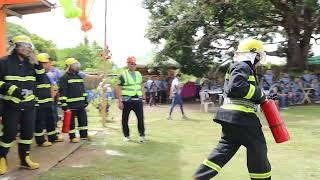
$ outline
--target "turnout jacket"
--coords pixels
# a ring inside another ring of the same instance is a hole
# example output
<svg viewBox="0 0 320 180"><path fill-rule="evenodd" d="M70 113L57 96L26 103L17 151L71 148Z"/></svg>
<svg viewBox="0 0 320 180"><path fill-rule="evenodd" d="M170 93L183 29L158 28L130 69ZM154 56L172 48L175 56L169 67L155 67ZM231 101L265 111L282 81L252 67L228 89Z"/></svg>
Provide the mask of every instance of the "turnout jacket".
<svg viewBox="0 0 320 180"><path fill-rule="evenodd" d="M224 88L224 102L222 106L218 110L214 119L217 123L229 123L248 126L261 126L259 119L256 114L256 104L260 104L265 100L265 96L263 92L258 85L253 65L248 61L235 63L231 65L229 70L226 75L225 79Z"/></svg>
<svg viewBox="0 0 320 180"><path fill-rule="evenodd" d="M0 81L14 85L18 88L22 90L24 94L24 99L20 99L12 95L14 94L8 94L3 96L4 101L4 105L7 105L19 109L30 108L34 107L36 102L35 92L37 84L42 84L44 79L45 71L41 65L35 65L30 63L29 59L25 59L24 61L20 61L16 53L0 58Z"/></svg>
<svg viewBox="0 0 320 180"><path fill-rule="evenodd" d="M61 107L70 109L83 108L87 106L88 102L87 101L87 94L85 93L85 89L84 82L83 78L77 73L66 72L61 78L59 82L60 102L62 103Z"/></svg>
<svg viewBox="0 0 320 180"><path fill-rule="evenodd" d="M45 74L44 73L43 82L42 84L38 84L36 90L36 95L37 105L39 108L43 108L52 107L53 103L53 97L51 95L51 86L50 81L47 75Z"/></svg>

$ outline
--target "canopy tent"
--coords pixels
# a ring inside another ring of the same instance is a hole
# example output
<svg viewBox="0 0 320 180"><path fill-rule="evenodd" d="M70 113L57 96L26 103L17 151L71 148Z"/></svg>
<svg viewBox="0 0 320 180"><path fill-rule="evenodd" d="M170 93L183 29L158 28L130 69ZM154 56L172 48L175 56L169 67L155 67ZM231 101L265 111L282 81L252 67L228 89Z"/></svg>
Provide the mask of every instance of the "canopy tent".
<svg viewBox="0 0 320 180"><path fill-rule="evenodd" d="M320 64L320 56L316 56L308 58L308 64Z"/></svg>
<svg viewBox="0 0 320 180"><path fill-rule="evenodd" d="M0 0L0 56L6 55L6 43L7 41L5 36L6 32L6 17L12 16L16 16L21 18L23 15L39 13L46 12L50 12L53 7L55 5L46 0Z"/></svg>

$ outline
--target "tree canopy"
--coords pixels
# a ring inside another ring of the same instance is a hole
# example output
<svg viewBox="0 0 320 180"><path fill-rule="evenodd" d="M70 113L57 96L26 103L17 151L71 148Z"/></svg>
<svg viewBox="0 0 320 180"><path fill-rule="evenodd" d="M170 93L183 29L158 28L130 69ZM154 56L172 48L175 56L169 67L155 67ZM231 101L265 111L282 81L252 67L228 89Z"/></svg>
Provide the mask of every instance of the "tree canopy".
<svg viewBox="0 0 320 180"><path fill-rule="evenodd" d="M213 64L230 60L237 45L239 40L249 37L258 38L268 44L274 44L278 46L277 50L267 54L283 57L287 57L287 64L288 68L298 68L302 69L306 68L307 58L310 52L310 42L311 38L315 38L320 29L320 18L319 14L320 6L317 0L144 0L144 6L151 14L149 25L146 36L154 43L161 43L165 40L164 48L158 54L156 60L161 61L166 60L170 57L179 62L182 66L181 70L186 73L200 76L208 71Z"/></svg>
<svg viewBox="0 0 320 180"><path fill-rule="evenodd" d="M57 58L56 53L56 46L52 41L48 40L45 39L35 34L30 33L28 30L21 26L13 23L8 23L7 26L7 36L8 40L12 39L14 36L21 35L26 35L30 37L35 47L35 49L36 53L40 53L45 52L49 54L53 59L55 59Z"/></svg>
<svg viewBox="0 0 320 180"><path fill-rule="evenodd" d="M80 62L83 69L90 68L97 68L101 63L101 59L99 55L99 53L103 51L103 48L96 43L95 41L90 44L90 43L87 38L84 38L84 42L80 44L73 48L69 48L61 49L57 50L58 60L59 58L57 65L62 68L64 66L64 62L67 58L72 57L76 59Z"/></svg>

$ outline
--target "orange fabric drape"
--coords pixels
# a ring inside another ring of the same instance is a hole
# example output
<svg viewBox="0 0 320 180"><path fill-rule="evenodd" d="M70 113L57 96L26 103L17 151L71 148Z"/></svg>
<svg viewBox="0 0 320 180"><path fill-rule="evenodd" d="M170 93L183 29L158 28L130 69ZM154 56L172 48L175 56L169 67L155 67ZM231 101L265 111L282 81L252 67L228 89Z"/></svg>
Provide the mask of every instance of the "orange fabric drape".
<svg viewBox="0 0 320 180"><path fill-rule="evenodd" d="M6 55L6 43L7 41L5 36L6 32L6 13L3 9L3 6L6 5L18 4L29 3L39 2L41 0L0 0L0 57Z"/></svg>
<svg viewBox="0 0 320 180"><path fill-rule="evenodd" d="M86 32L92 28L92 25L88 18L88 8L87 10L88 6L89 0L78 0L77 3L78 7L82 10L82 13L80 17L79 17L82 27L81 25L81 30L85 32Z"/></svg>
<svg viewBox="0 0 320 180"><path fill-rule="evenodd" d="M6 14L4 10L2 9L0 9L0 57L4 56L5 54L6 56L6 35L5 37L6 31Z"/></svg>

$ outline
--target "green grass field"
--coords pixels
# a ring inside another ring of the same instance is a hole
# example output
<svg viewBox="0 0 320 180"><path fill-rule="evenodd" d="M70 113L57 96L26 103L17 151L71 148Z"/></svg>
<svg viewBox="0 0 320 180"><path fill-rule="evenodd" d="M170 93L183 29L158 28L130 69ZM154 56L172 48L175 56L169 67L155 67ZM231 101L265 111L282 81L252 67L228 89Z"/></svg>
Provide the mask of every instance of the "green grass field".
<svg viewBox="0 0 320 180"><path fill-rule="evenodd" d="M144 180L153 180L157 179L166 180L185 180L190 179L198 166L216 145L220 136L220 126L212 121L212 114L208 113L201 113L194 110L187 113L190 119L185 121L180 120L180 113L176 110L173 121L166 120L168 108L151 108L147 107L145 111L146 123L146 136L148 139L147 143L123 142L119 120L111 124L113 128L108 129L108 135L98 137L95 141L87 144L87 146L94 146L101 151L110 150L115 150L125 155L121 156L111 156L106 154L92 158L86 162L90 166L81 168L65 167L57 167L41 175L38 179L122 179L131 180L135 179ZM288 127L291 138L289 142L282 144L276 144L273 139L271 132L266 125L262 126L267 140L269 152L269 158L272 165L272 179L279 180L320 180L320 115L319 106L300 106L298 107L292 107L288 110L281 112L281 116L285 120ZM245 180L249 178L246 166L246 155L245 148L242 147L229 163L225 166L221 172L215 179L220 180ZM91 122L91 126L99 126L97 115L93 109L89 114ZM136 120L132 117L131 135L133 140L137 140ZM114 114L117 120L120 116L118 110Z"/></svg>

